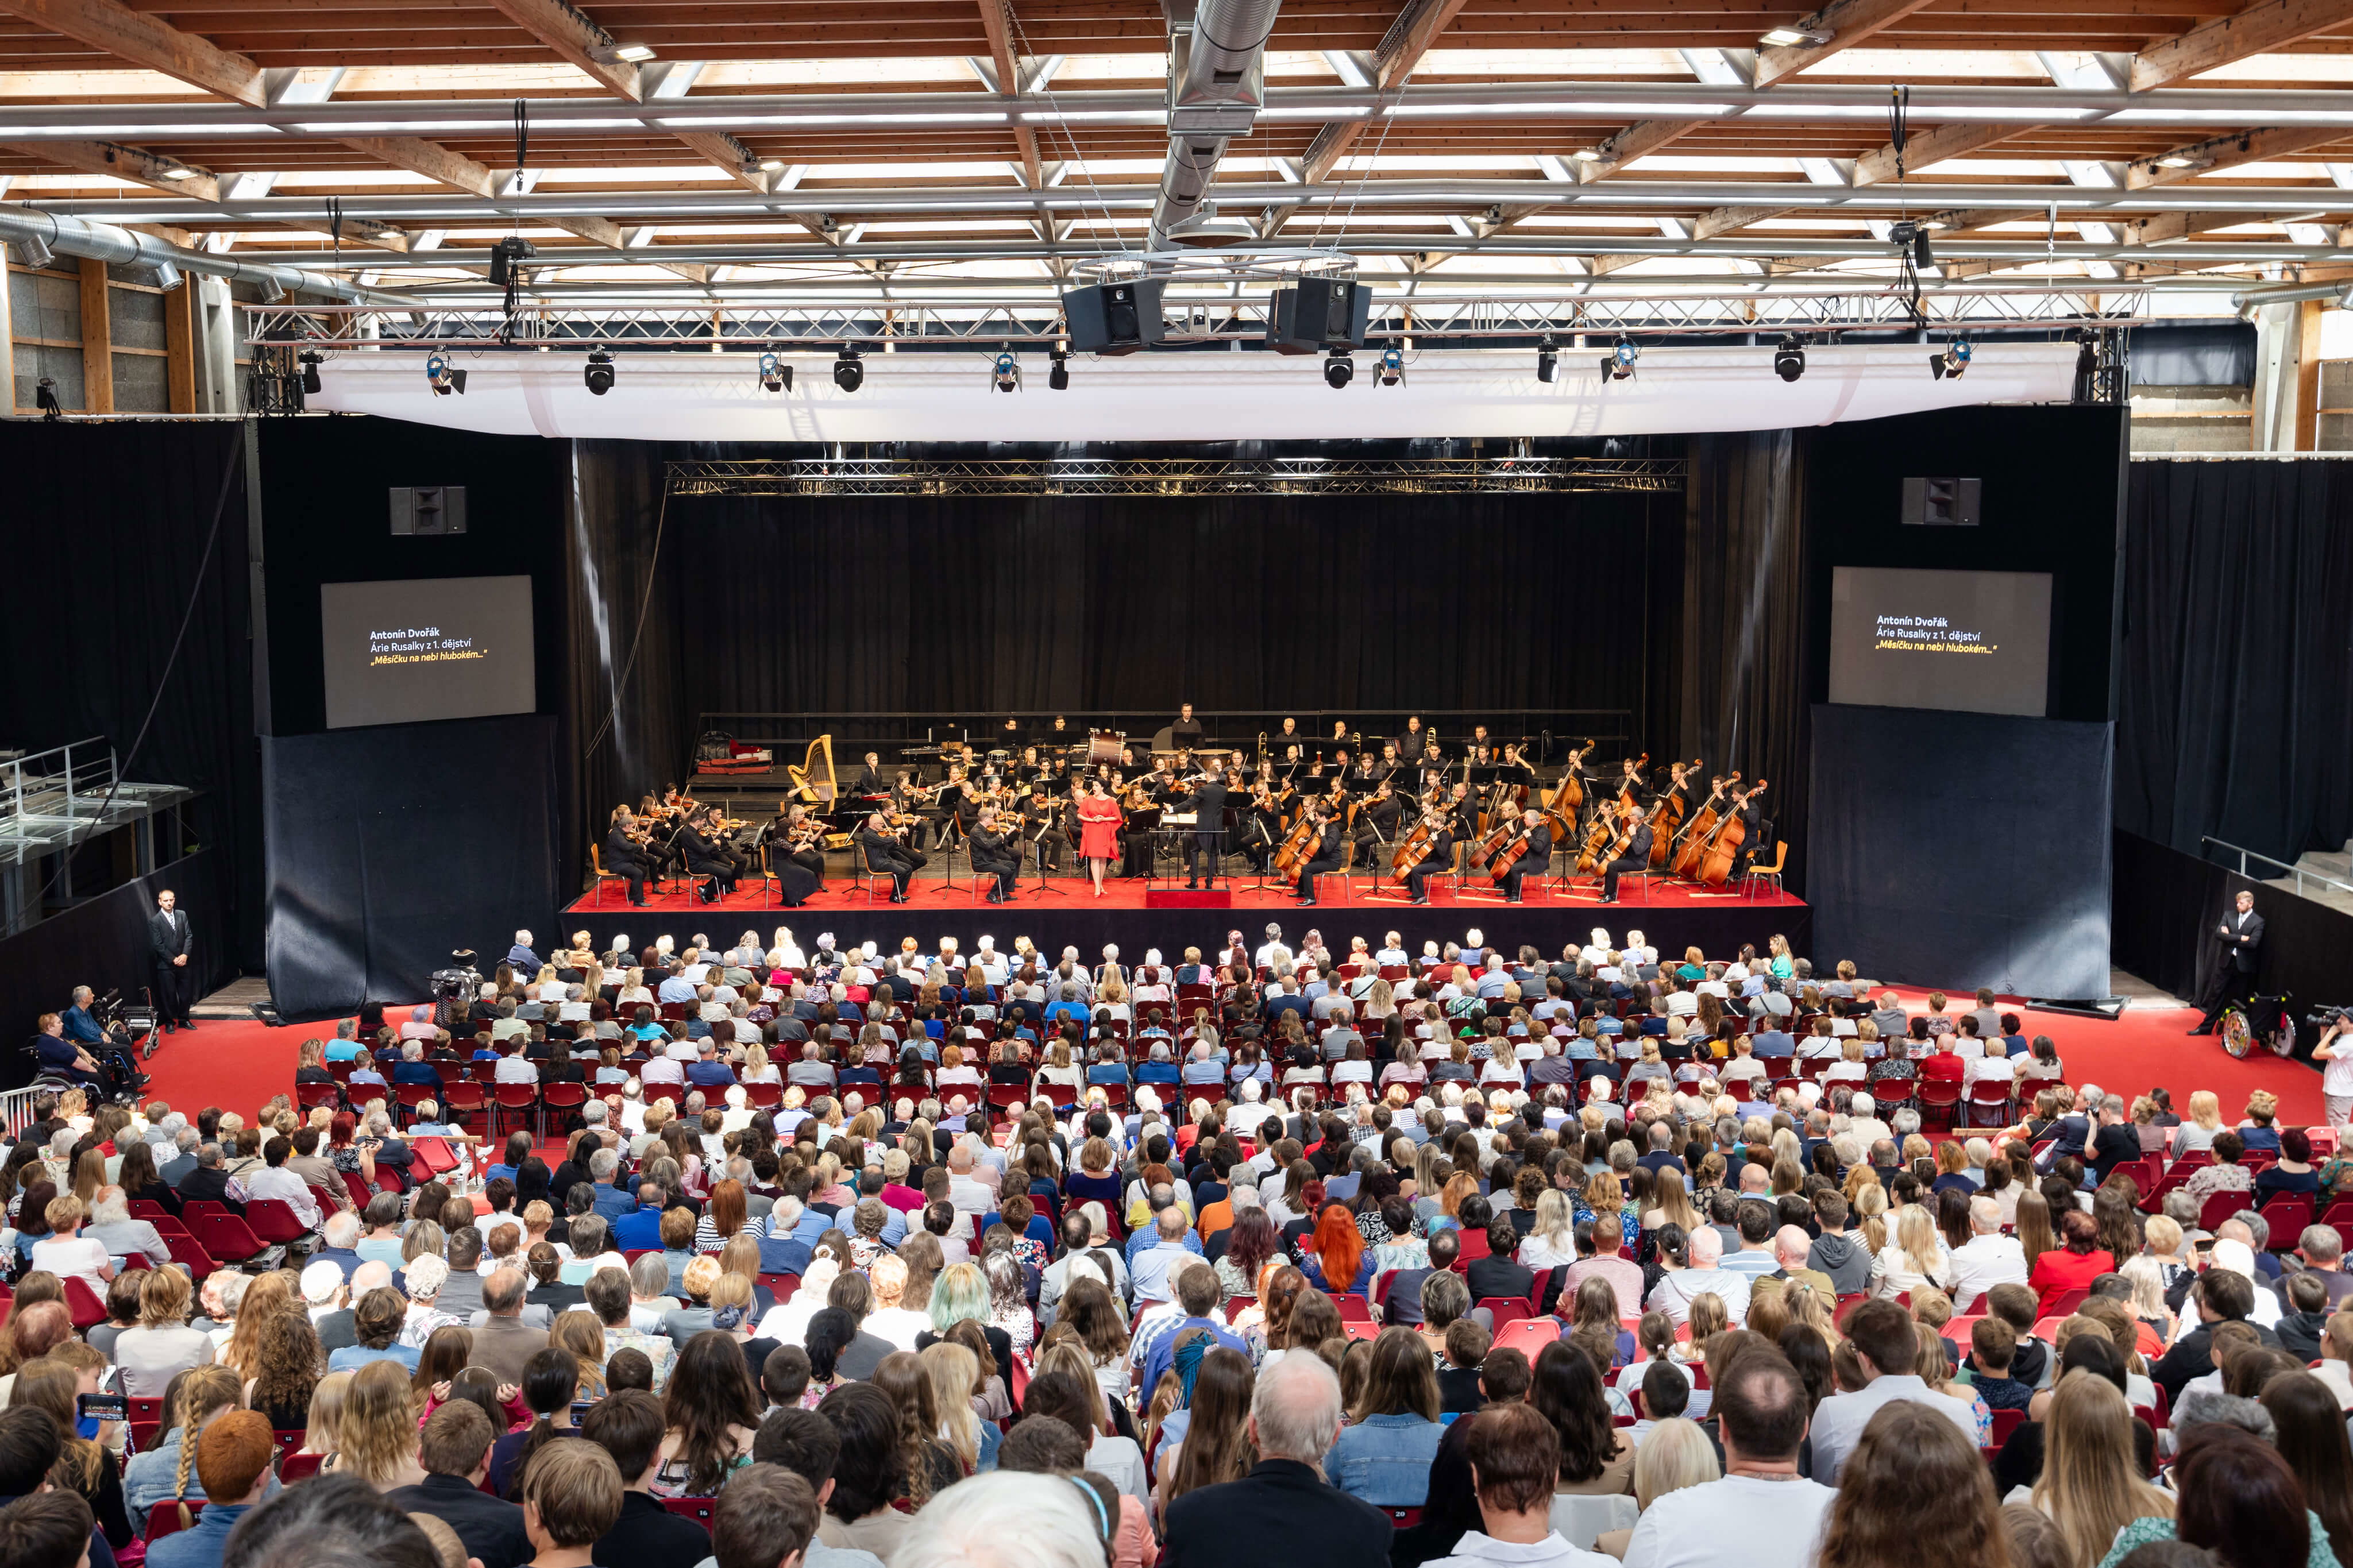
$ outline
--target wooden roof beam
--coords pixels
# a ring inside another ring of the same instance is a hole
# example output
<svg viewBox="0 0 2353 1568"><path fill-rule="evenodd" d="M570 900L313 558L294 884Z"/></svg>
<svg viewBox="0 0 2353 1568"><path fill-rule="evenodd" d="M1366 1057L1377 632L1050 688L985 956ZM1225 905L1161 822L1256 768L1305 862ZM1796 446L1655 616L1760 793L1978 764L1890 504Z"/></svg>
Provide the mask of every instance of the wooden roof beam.
<svg viewBox="0 0 2353 1568"><path fill-rule="evenodd" d="M142 149L104 141L40 140L0 143L13 152L91 174L129 181L166 194L206 203L217 203L222 196L220 179L209 171Z"/></svg>
<svg viewBox="0 0 2353 1568"><path fill-rule="evenodd" d="M643 100L644 91L638 64L617 58L618 43L594 19L565 0L489 0L496 9L568 63L602 83L616 94L633 102Z"/></svg>
<svg viewBox="0 0 2353 1568"><path fill-rule="evenodd" d="M115 0L0 0L0 9L105 53L187 82L205 90L257 108L265 106L268 95L264 71L255 61Z"/></svg>
<svg viewBox="0 0 2353 1568"><path fill-rule="evenodd" d="M2302 152L2344 139L2349 134L2344 127L2294 127L2260 129L2207 140L2134 161L2126 169L2126 189L2140 189L2167 184L2204 174Z"/></svg>
<svg viewBox="0 0 2353 1568"><path fill-rule="evenodd" d="M1021 87L1018 57L1013 43L1014 26L1009 0L976 0L995 69L997 89L1002 97L1018 97ZM1043 185L1043 167L1036 132L1030 126L1017 124L1013 132L1027 186L1034 191Z"/></svg>
<svg viewBox="0 0 2353 1568"><path fill-rule="evenodd" d="M1408 0L1401 16L1411 16L1406 30L1386 55L1376 55L1375 87L1384 92L1407 79L1463 6L1467 0L1430 0L1415 12L1415 0ZM1314 139L1302 170L1306 184L1320 184L1346 155L1372 122L1371 119L1329 121Z"/></svg>
<svg viewBox="0 0 2353 1568"><path fill-rule="evenodd" d="M2332 28L2353 22L2353 0L2257 0L2233 15L2214 19L2140 52L2133 61L2127 86L2136 92L2164 86L2260 53L2283 47Z"/></svg>
<svg viewBox="0 0 2353 1568"><path fill-rule="evenodd" d="M1929 5L1930 0L1835 0L1793 26L1795 31L1820 37L1821 42L1761 46L1757 51L1754 86L1764 88L1857 44Z"/></svg>

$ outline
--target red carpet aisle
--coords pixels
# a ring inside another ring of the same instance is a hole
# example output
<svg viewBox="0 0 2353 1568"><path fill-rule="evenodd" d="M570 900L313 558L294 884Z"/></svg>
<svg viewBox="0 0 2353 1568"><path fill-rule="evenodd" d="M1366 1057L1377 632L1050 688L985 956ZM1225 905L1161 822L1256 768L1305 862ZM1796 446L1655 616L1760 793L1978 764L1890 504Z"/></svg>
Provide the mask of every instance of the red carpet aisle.
<svg viewBox="0 0 2353 1568"><path fill-rule="evenodd" d="M2266 1088L2281 1097L2284 1119L2298 1124L2316 1123L2321 1114L2319 1075L2305 1067L2266 1056L2233 1060L2211 1038L2184 1037L2198 1016L2192 1008L2145 1008L2137 1005L2113 1023L2030 1010L2023 1012L2028 1034L2049 1033L2059 1046L2071 1082L2092 1081L2127 1096L2158 1083L2168 1088L2179 1107L2195 1089L2209 1089L2220 1095L2226 1118L2236 1121L2251 1090ZM308 1037L332 1036L332 1026L323 1024L270 1028L256 1022L205 1024L193 1033L174 1033L146 1066L154 1081L150 1093L185 1111L214 1104L248 1113L276 1093L290 1091L300 1044ZM1916 1010L1924 994L1907 989L1900 994Z"/></svg>

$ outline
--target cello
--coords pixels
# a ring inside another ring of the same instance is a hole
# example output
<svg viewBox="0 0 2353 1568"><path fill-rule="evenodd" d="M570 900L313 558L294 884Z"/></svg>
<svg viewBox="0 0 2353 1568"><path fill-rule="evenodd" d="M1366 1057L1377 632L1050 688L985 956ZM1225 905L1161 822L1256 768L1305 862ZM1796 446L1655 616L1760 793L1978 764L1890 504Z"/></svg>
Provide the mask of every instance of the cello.
<svg viewBox="0 0 2353 1568"><path fill-rule="evenodd" d="M1578 875L1599 875L1600 867L1611 857L1606 853L1614 836L1609 813L1599 813L1586 832L1576 866ZM1647 766L1648 755L1647 751L1632 761L1612 802L1620 807L1630 800L1641 769Z"/></svg>
<svg viewBox="0 0 2353 1568"><path fill-rule="evenodd" d="M1767 787L1767 781L1760 780L1745 795L1735 792L1736 804L1725 811L1701 859L1696 879L1707 887L1723 888L1728 880L1731 868L1746 837L1746 827L1743 811L1755 795Z"/></svg>
<svg viewBox="0 0 2353 1568"><path fill-rule="evenodd" d="M1275 873L1283 879L1295 881L1300 870L1312 859L1320 841L1320 826L1313 810L1303 810L1297 822L1288 832L1275 852L1271 863Z"/></svg>

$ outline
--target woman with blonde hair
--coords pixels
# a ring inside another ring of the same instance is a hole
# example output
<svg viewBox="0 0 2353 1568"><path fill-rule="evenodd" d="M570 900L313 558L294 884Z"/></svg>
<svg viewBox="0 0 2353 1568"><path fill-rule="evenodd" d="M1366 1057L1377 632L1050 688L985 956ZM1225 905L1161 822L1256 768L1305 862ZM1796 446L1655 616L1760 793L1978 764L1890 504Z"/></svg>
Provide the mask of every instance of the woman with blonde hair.
<svg viewBox="0 0 2353 1568"><path fill-rule="evenodd" d="M1671 1224L1678 1226L1687 1237L1704 1222L1689 1200L1683 1173L1671 1166L1663 1166L1657 1172L1653 1192L1653 1207L1642 1216L1642 1229L1647 1232L1654 1231L1662 1225Z"/></svg>
<svg viewBox="0 0 2353 1568"><path fill-rule="evenodd" d="M2186 1154L2211 1149L2215 1139L2223 1129L2218 1098L2212 1091L2201 1089L2192 1093L2187 1103L2188 1118L2173 1131L2172 1157L2177 1160Z"/></svg>
<svg viewBox="0 0 2353 1568"><path fill-rule="evenodd" d="M1556 1187L1546 1187L1536 1198L1534 1212L1534 1227L1518 1250L1517 1262L1540 1273L1557 1267L1576 1264L1579 1260L1576 1247L1574 1216L1567 1194Z"/></svg>
<svg viewBox="0 0 2353 1568"><path fill-rule="evenodd" d="M305 1440L299 1452L325 1458L335 1454L338 1446L337 1428L353 1373L333 1372L322 1378L312 1391ZM590 1316L575 1313L571 1316Z"/></svg>
<svg viewBox="0 0 2353 1568"><path fill-rule="evenodd" d="M241 1388L235 1373L221 1366L193 1367L178 1378L170 1406L164 1411L164 1433L155 1447L132 1458L123 1470L122 1484L127 1511L142 1524L156 1503L178 1498L204 1500L206 1496L194 1468L197 1436L216 1415L241 1407Z"/></svg>
<svg viewBox="0 0 2353 1568"><path fill-rule="evenodd" d="M1634 1493L1639 1510L1646 1512L1658 1499L1676 1491L1718 1480L1722 1475L1715 1450L1704 1429L1692 1420L1676 1417L1657 1422L1638 1446L1633 1471ZM1601 1533L1595 1544L1595 1550L1623 1561L1633 1527Z"/></svg>
<svg viewBox="0 0 2353 1568"><path fill-rule="evenodd" d="M424 1482L424 1475L418 1461L419 1431L406 1371L397 1361L381 1360L368 1363L353 1374L336 1426L338 1469L356 1475L379 1493Z"/></svg>
<svg viewBox="0 0 2353 1568"><path fill-rule="evenodd" d="M1870 1293L1885 1299L1905 1294L1945 1277L1949 1255L1928 1208L1911 1203L1896 1213L1894 1243L1883 1245L1875 1256L1871 1276Z"/></svg>
<svg viewBox="0 0 2353 1568"><path fill-rule="evenodd" d="M2133 1418L2124 1395L2112 1382L2085 1368L2065 1373L2053 1393L2044 1428L2045 1457L2042 1471L2031 1492L2032 1504L2052 1520L2065 1543L2067 1568L2092 1568L2105 1557L2121 1530L2139 1518L2174 1518L2174 1499L2142 1478L2132 1438Z"/></svg>
<svg viewBox="0 0 2353 1568"><path fill-rule="evenodd" d="M1852 1197L1852 1210L1856 1227L1861 1233L1866 1250L1875 1258L1890 1242L1889 1202L1884 1186L1873 1178L1861 1187Z"/></svg>
<svg viewBox="0 0 2353 1568"><path fill-rule="evenodd" d="M940 1340L919 1352L918 1360L931 1384L938 1418L937 1439L950 1449L965 1477L994 1467L995 1455L1003 1436L994 1424L979 1420L974 1399L983 1386L979 1358L963 1345Z"/></svg>

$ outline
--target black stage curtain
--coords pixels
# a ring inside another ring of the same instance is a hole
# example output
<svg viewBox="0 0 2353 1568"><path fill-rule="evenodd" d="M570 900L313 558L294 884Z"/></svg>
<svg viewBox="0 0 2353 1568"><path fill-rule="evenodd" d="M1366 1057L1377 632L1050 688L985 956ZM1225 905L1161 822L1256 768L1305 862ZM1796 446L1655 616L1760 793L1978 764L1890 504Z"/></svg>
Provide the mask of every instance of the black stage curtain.
<svg viewBox="0 0 2353 1568"><path fill-rule="evenodd" d="M193 587L196 605L179 658L130 779L186 785L200 793L185 812L190 841L221 852L216 902L183 901L227 973L260 964L262 910L259 771L253 731L243 426L216 423L127 422L83 425L0 421L0 462L16 490L7 507L10 572L18 587L0 625L0 658L10 676L0 687L0 745L33 752L103 734L125 760L164 671ZM230 484L213 557L200 584L195 581L226 474ZM145 984L141 975L87 975L92 985ZM159 858L179 857L159 836Z"/></svg>
<svg viewBox="0 0 2353 1568"><path fill-rule="evenodd" d="M545 945L559 933L536 928L556 882L557 719L540 715L364 728L265 739L271 893L269 974L280 1015L296 1021L346 1016L365 1001L417 1001L427 996L431 972L448 966L451 949L470 943L481 953L483 973L505 954L516 928L535 929Z"/></svg>
<svg viewBox="0 0 2353 1568"><path fill-rule="evenodd" d="M691 743L694 710L702 705L680 674L681 596L675 586L688 531L677 509L664 515L662 451L642 442L573 442L566 522L565 587L569 645L565 691L575 757L566 775L572 795L565 820L583 825L586 840L601 840L606 816L614 805L681 780ZM566 886L578 885L575 868L567 866ZM747 643L758 628L739 627Z"/></svg>
<svg viewBox="0 0 2353 1568"><path fill-rule="evenodd" d="M1818 967L1851 956L1872 978L1956 987L1989 986L2006 994L2082 999L2106 994L2109 982L2110 724L1822 703L1812 716L1811 840Z"/></svg>
<svg viewBox="0 0 2353 1568"><path fill-rule="evenodd" d="M2353 835L2353 478L2337 462L2134 462L2129 484L2116 825L2193 856L2208 835L2289 863L2308 850L2337 850Z"/></svg>
<svg viewBox="0 0 2353 1568"><path fill-rule="evenodd" d="M1802 676L1808 625L1809 579L1803 537L1806 443L1792 430L1694 436L1685 497L1679 717L1675 758L1704 761L1706 776L1735 772L1769 785L1758 806L1791 847L1787 881L1793 891L1803 891L1803 837L1795 832L1808 797L1810 714Z"/></svg>
<svg viewBox="0 0 2353 1568"><path fill-rule="evenodd" d="M1646 563L1653 503L1641 496L1572 495L1320 499L714 499L670 502L684 689L693 709L917 711L984 718L1008 710L1206 709L1624 708L1640 717L1645 706Z"/></svg>

